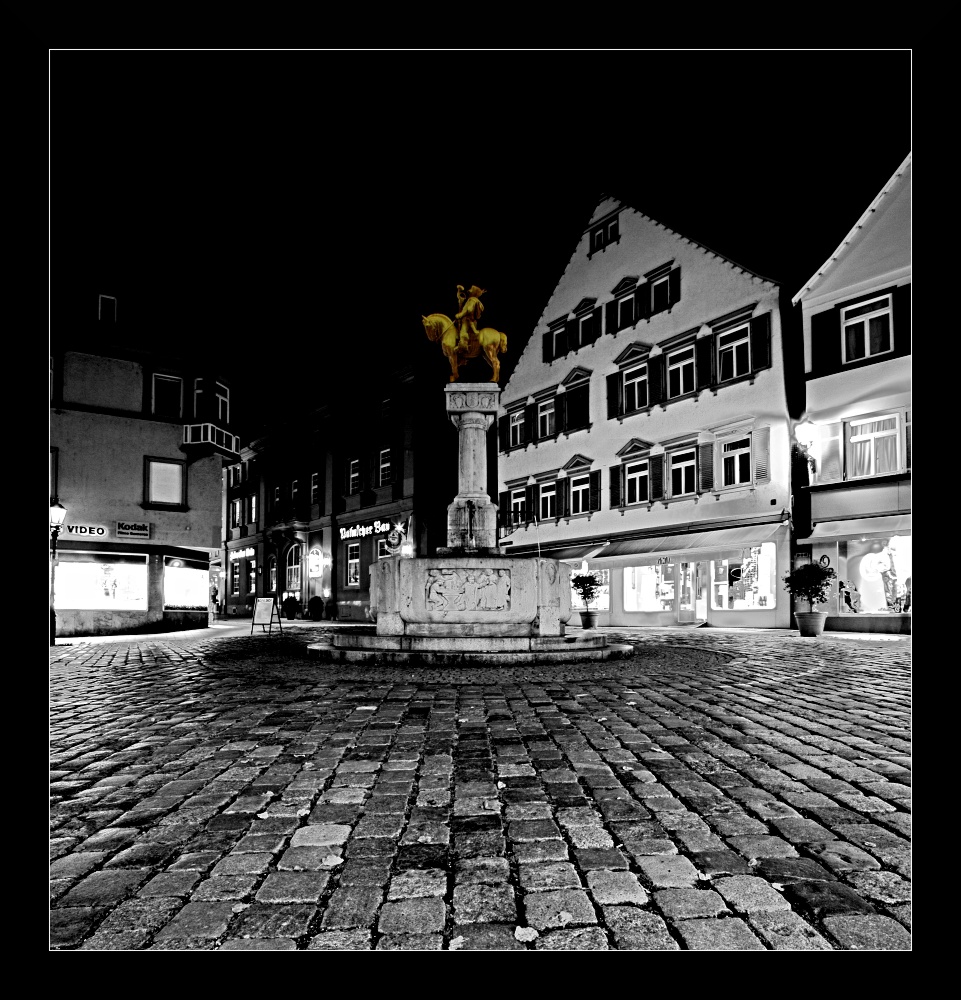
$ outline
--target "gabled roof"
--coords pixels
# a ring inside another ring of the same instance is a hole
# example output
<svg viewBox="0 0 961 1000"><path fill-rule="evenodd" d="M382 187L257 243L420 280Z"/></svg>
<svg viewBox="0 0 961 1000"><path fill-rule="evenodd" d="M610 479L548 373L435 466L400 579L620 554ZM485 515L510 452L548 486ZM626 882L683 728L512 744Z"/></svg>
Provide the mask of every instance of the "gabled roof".
<svg viewBox="0 0 961 1000"><path fill-rule="evenodd" d="M910 151L895 172L833 253L811 277L792 299L792 305L796 305L803 294L811 289L823 276L841 255L879 206L885 197L891 192L910 165L912 156Z"/></svg>

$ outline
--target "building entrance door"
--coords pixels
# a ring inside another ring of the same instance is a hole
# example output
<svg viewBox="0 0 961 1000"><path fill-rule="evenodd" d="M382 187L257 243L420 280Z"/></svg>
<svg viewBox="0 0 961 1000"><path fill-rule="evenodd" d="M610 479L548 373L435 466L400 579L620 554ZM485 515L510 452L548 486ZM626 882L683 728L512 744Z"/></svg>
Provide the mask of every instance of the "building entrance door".
<svg viewBox="0 0 961 1000"><path fill-rule="evenodd" d="M677 620L680 623L696 621L696 614L695 603L698 592L698 563L681 562L678 567L677 596Z"/></svg>

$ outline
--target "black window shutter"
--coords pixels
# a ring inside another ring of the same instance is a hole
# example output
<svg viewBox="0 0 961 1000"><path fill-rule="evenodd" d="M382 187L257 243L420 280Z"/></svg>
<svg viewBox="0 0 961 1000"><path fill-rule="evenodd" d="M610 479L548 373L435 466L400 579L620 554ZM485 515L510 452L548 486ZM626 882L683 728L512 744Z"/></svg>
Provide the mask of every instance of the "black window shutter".
<svg viewBox="0 0 961 1000"><path fill-rule="evenodd" d="M586 427L589 423L589 384L585 383L565 392L565 429L570 430Z"/></svg>
<svg viewBox="0 0 961 1000"><path fill-rule="evenodd" d="M635 320L649 318L651 313L651 305L650 282L645 282L636 288L634 295L635 299Z"/></svg>
<svg viewBox="0 0 961 1000"><path fill-rule="evenodd" d="M554 335L552 331L548 331L543 334L542 345L543 343L543 361L546 363L550 363L554 358L553 348L554 346Z"/></svg>
<svg viewBox="0 0 961 1000"><path fill-rule="evenodd" d="M712 491L714 487L713 463L714 447L714 443L700 443L698 447L699 492L703 493Z"/></svg>
<svg viewBox="0 0 961 1000"><path fill-rule="evenodd" d="M660 402L663 398L664 394L664 382L665 360L664 354L649 359L648 364L648 377L649 403L653 405Z"/></svg>
<svg viewBox="0 0 961 1000"><path fill-rule="evenodd" d="M752 441L754 454L755 484L762 484L770 481L770 427L764 427L755 430L752 436Z"/></svg>
<svg viewBox="0 0 961 1000"><path fill-rule="evenodd" d="M525 407L524 432L524 438L525 442L530 443L536 439L537 423L537 409L536 404L530 404Z"/></svg>
<svg viewBox="0 0 961 1000"><path fill-rule="evenodd" d="M510 492L506 491L499 493L499 509L500 523L503 528L507 528L511 526L511 515Z"/></svg>
<svg viewBox="0 0 961 1000"><path fill-rule="evenodd" d="M620 371L610 374L606 377L607 385L607 413L608 419L612 419L622 414L624 409L623 396L623 374Z"/></svg>
<svg viewBox="0 0 961 1000"><path fill-rule="evenodd" d="M559 517L570 515L570 477L561 479L557 480L555 489L556 491L556 515Z"/></svg>
<svg viewBox="0 0 961 1000"><path fill-rule="evenodd" d="M576 318L566 323L565 331L566 337L565 354L573 351L577 351L580 346L579 335L579 320Z"/></svg>
<svg viewBox="0 0 961 1000"><path fill-rule="evenodd" d="M649 461L650 479L650 496L651 500L659 500L663 498L663 477L664 455L652 456Z"/></svg>
<svg viewBox="0 0 961 1000"><path fill-rule="evenodd" d="M696 340L695 345L696 386L698 390L704 389L716 384L716 366L715 337L711 335Z"/></svg>
<svg viewBox="0 0 961 1000"><path fill-rule="evenodd" d="M509 437L509 416L501 416L498 421L499 446L501 451L508 451L510 446Z"/></svg>
<svg viewBox="0 0 961 1000"><path fill-rule="evenodd" d="M589 488L590 506L590 511L596 511L601 509L601 501L600 497L601 489L601 470L595 470L590 473L590 484Z"/></svg>
<svg viewBox="0 0 961 1000"><path fill-rule="evenodd" d="M603 308L599 306L594 309L592 316L591 331L591 343L595 342L601 335L602 329L602 316Z"/></svg>
<svg viewBox="0 0 961 1000"><path fill-rule="evenodd" d="M753 372L771 367L771 313L766 313L751 319L750 324L750 346Z"/></svg>
<svg viewBox="0 0 961 1000"><path fill-rule="evenodd" d="M671 270L669 274L668 286L669 300L669 308L680 301L681 291L680 268L678 267Z"/></svg>
<svg viewBox="0 0 961 1000"><path fill-rule="evenodd" d="M893 346L895 355L902 356L911 353L911 285L907 284L896 287L893 298Z"/></svg>
<svg viewBox="0 0 961 1000"><path fill-rule="evenodd" d="M539 486L536 484L525 486L526 502L526 509L525 514L527 524L539 517Z"/></svg>
<svg viewBox="0 0 961 1000"><path fill-rule="evenodd" d="M567 429L566 401L566 393L560 393L555 398L555 430L557 434Z"/></svg>
<svg viewBox="0 0 961 1000"><path fill-rule="evenodd" d="M838 371L841 366L841 357L840 309L837 307L812 315L811 320L812 374L821 375Z"/></svg>
<svg viewBox="0 0 961 1000"><path fill-rule="evenodd" d="M621 506L621 487L622 465L614 465L609 468L610 480L610 508L615 509Z"/></svg>
<svg viewBox="0 0 961 1000"><path fill-rule="evenodd" d="M606 333L611 334L618 332L619 326L619 308L617 300L609 302L606 306Z"/></svg>

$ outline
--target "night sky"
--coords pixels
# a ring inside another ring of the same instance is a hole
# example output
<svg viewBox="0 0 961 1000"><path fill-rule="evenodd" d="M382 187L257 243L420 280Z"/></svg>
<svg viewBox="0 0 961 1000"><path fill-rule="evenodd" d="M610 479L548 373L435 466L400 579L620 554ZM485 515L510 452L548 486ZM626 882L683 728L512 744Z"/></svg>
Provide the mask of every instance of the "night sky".
<svg viewBox="0 0 961 1000"><path fill-rule="evenodd" d="M287 413L341 391L356 394L367 372L409 362L435 369L442 389L448 369L437 346L426 342L420 315L456 311L455 285L486 287L484 323L508 333L503 385L575 248L601 193L613 193L665 224L783 285L790 298L833 251L911 149L911 55L909 51L318 51L117 51L52 51L50 58L51 331L95 314L98 293L116 295L125 339L170 343L213 359L232 377L241 433L266 413Z"/></svg>

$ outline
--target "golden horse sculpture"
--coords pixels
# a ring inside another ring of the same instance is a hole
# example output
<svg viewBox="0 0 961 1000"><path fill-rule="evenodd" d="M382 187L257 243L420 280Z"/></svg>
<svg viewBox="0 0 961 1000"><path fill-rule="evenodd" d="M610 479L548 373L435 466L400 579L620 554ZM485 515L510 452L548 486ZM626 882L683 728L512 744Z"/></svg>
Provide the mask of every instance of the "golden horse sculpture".
<svg viewBox="0 0 961 1000"><path fill-rule="evenodd" d="M473 285L466 294L463 286L457 285L457 298L459 311L453 320L443 313L434 313L421 318L428 337L432 342L440 341L443 351L451 366L450 382L457 381L459 364L482 353L494 371L490 382L498 382L500 372L500 365L498 354L507 352L507 335L489 327L478 329L476 324L485 309L479 298L487 291Z"/></svg>

